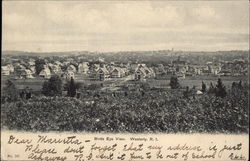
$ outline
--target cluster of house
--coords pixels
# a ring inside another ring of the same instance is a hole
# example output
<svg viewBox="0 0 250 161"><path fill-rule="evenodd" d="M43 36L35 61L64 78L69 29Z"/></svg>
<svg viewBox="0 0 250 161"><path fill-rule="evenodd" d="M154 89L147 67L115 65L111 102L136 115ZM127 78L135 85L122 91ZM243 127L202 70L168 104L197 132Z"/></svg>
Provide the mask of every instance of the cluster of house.
<svg viewBox="0 0 250 161"><path fill-rule="evenodd" d="M135 70L135 80L139 80L147 78L151 78L155 77L155 70L154 72L153 68L147 67L146 64L138 64L137 68Z"/></svg>
<svg viewBox="0 0 250 161"><path fill-rule="evenodd" d="M13 65L11 64L9 64L1 67L1 74L4 75L14 75L19 77L20 78L34 78L35 70L35 66L30 66L32 67L28 68L21 64L18 63Z"/></svg>
<svg viewBox="0 0 250 161"><path fill-rule="evenodd" d="M135 80L139 80L147 78L153 78L157 76L168 75L176 75L180 77L200 75L223 75L227 76L232 75L242 75L247 74L248 68L248 64L243 60L235 60L232 62L222 62L218 64L215 64L211 62L208 62L204 65L194 65L190 64L185 61L179 59L172 61L172 63L168 65L159 64L153 67L149 67L145 64L135 63L127 63L127 64L111 62L107 63L103 60L96 63L90 62L86 62L76 63L72 60L68 59L62 62L58 61L53 62L55 63L44 63L42 70L38 73L36 72L35 61L34 59L30 59L24 63L10 63L6 65L1 67L1 71L2 75L15 75L19 79L26 78L24 79L37 77L50 78L52 74L57 74L67 79L74 78L75 80L76 74L91 78L98 80L105 80L115 78L120 78L125 77L129 75L133 75Z"/></svg>
<svg viewBox="0 0 250 161"><path fill-rule="evenodd" d="M115 78L121 78L125 77L129 75L134 75L134 79L138 80L156 76L152 68L147 67L146 64L132 64L128 63L124 65L124 64L115 65L112 61L110 64L95 64L89 68L89 72L86 74L89 74L90 77L94 77L98 79L99 80L105 80Z"/></svg>
<svg viewBox="0 0 250 161"><path fill-rule="evenodd" d="M115 78L122 78L135 73L135 79L141 79L155 76L152 68L148 68L145 64L120 64L122 63L115 64L114 62L108 63L103 62L105 61L100 61L97 63L91 63L87 62L75 63L74 64L69 61L64 61L63 63L59 61L55 61L54 63L47 63L43 65L42 69L38 74L36 71L35 60L31 59L24 63L12 63L1 67L1 71L2 75L14 75L18 79L29 79L37 77L48 78L55 74L59 75L65 79L69 79L74 78L75 80L76 75L83 75L92 79L99 80L105 80Z"/></svg>
<svg viewBox="0 0 250 161"><path fill-rule="evenodd" d="M1 74L4 75L11 75L9 74L14 73L14 66L9 64L8 65L2 66L1 67Z"/></svg>
<svg viewBox="0 0 250 161"><path fill-rule="evenodd" d="M154 69L156 73L156 75L164 75L162 74L171 75L176 75L179 77L185 78L185 76L209 75L222 76L232 76L247 75L248 67L248 63L243 60L238 60L238 59L231 62L227 61L220 61L222 62L216 64L212 62L207 62L206 64L202 65L198 65L190 64L183 60L179 60L181 59L179 58L176 60L172 61L172 63L166 66L161 65L163 64L158 64L158 66Z"/></svg>
<svg viewBox="0 0 250 161"><path fill-rule="evenodd" d="M121 78L126 76L129 75L129 71L126 67L116 66L113 64L108 64L102 63L100 64L91 64L93 65L89 66L88 71L86 74L91 78L93 78L99 80L106 80L112 78Z"/></svg>

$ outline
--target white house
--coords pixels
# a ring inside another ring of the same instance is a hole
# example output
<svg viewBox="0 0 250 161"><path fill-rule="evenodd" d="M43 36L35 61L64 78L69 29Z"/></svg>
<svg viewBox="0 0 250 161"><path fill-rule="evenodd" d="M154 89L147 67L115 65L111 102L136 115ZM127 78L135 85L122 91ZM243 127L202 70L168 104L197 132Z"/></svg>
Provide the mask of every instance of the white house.
<svg viewBox="0 0 250 161"><path fill-rule="evenodd" d="M194 67L194 74L199 75L203 74L202 73L202 67L198 66L194 66L193 69Z"/></svg>
<svg viewBox="0 0 250 161"><path fill-rule="evenodd" d="M50 78L51 77L51 73L49 68L46 68L42 70L39 74L40 77L46 78Z"/></svg>
<svg viewBox="0 0 250 161"><path fill-rule="evenodd" d="M36 70L35 66L32 66L29 68L32 74L35 74L36 72Z"/></svg>
<svg viewBox="0 0 250 161"><path fill-rule="evenodd" d="M22 70L20 75L22 78L31 79L29 78L34 78L33 74L32 76L32 71L28 69L24 69L26 70Z"/></svg>
<svg viewBox="0 0 250 161"><path fill-rule="evenodd" d="M106 68L110 73L115 69L113 68L117 68L115 66L111 65L107 65Z"/></svg>
<svg viewBox="0 0 250 161"><path fill-rule="evenodd" d="M211 74L215 75L219 75L217 74L221 71L221 67L219 66L209 66L209 67Z"/></svg>
<svg viewBox="0 0 250 161"><path fill-rule="evenodd" d="M10 70L11 73L15 72L14 71L14 66L11 64L9 64L7 65Z"/></svg>
<svg viewBox="0 0 250 161"><path fill-rule="evenodd" d="M110 75L111 73L111 78L120 78L126 76L126 69L118 67L116 67L111 71Z"/></svg>
<svg viewBox="0 0 250 161"><path fill-rule="evenodd" d="M147 68L146 72L148 77L155 77L155 73L153 69L154 68ZM147 70L149 70L149 72L147 74Z"/></svg>
<svg viewBox="0 0 250 161"><path fill-rule="evenodd" d="M155 77L155 73L153 69L151 68L146 67L148 66L139 66L135 71L135 79L138 80L146 78L150 78Z"/></svg>
<svg viewBox="0 0 250 161"><path fill-rule="evenodd" d="M78 73L82 73L87 74L89 70L89 63L87 62L83 62L79 64L78 67Z"/></svg>
<svg viewBox="0 0 250 161"><path fill-rule="evenodd" d="M93 64L92 68L97 71L100 67L100 64Z"/></svg>
<svg viewBox="0 0 250 161"><path fill-rule="evenodd" d="M74 65L70 65L67 67L67 71L71 71L75 73L77 72L75 71L77 71L75 66Z"/></svg>
<svg viewBox="0 0 250 161"><path fill-rule="evenodd" d="M105 68L99 68L97 71L97 79L102 81L103 80L104 80L109 77L109 73L107 69Z"/></svg>
<svg viewBox="0 0 250 161"><path fill-rule="evenodd" d="M44 64L43 67L43 69L49 68L49 65L48 64Z"/></svg>
<svg viewBox="0 0 250 161"><path fill-rule="evenodd" d="M1 69L1 74L4 75L10 75L11 71L10 73L10 70L8 66L2 66Z"/></svg>
<svg viewBox="0 0 250 161"><path fill-rule="evenodd" d="M147 75L145 69L143 68L138 68L137 70L136 68L135 75L135 80L140 80L146 78Z"/></svg>
<svg viewBox="0 0 250 161"><path fill-rule="evenodd" d="M61 72L61 67L59 65L55 64L54 64L50 66L52 72L56 74Z"/></svg>

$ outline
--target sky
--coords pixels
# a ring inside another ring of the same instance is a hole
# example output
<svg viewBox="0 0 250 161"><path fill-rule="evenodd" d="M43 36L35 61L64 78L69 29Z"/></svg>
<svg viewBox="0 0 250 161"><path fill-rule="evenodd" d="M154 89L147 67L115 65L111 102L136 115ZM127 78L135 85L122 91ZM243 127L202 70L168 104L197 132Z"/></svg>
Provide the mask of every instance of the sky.
<svg viewBox="0 0 250 161"><path fill-rule="evenodd" d="M98 51L102 52L113 51L166 50L170 49L188 51L207 51L230 50L249 50L249 1L122 1L108 1L103 1L3 1L2 22L2 50L10 50L33 51L45 52L60 51Z"/></svg>

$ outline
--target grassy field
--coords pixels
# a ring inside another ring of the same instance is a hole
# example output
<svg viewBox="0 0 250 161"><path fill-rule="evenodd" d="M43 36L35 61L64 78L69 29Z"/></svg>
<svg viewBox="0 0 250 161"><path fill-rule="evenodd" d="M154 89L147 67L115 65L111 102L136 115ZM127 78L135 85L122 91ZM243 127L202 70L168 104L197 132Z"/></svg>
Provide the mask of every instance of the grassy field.
<svg viewBox="0 0 250 161"><path fill-rule="evenodd" d="M1 84L2 82L1 89L5 84L8 79L9 79L14 83L18 89L23 89L27 87L31 88L34 91L40 91L42 88L43 83L48 79L39 78L29 79L14 79L10 77L4 75L1 79ZM215 85L217 83L218 77L210 76L200 76L198 77L186 77L185 79L179 78L179 81L182 87L184 87L189 86L191 89L194 85L197 89L201 89L202 80L209 88L209 86L211 82ZM85 85L96 84L104 84L102 85L112 84L112 83L121 81L123 80L112 80L102 81L87 79L83 77L78 76L76 80L76 81ZM247 76L243 77L239 77L221 77L222 80L224 85L228 88L230 88L232 84L233 81L237 82L241 80L242 80L243 84L247 82L248 80ZM150 85L151 89L152 87L161 88L169 88L169 79L165 80L147 79L147 81Z"/></svg>
<svg viewBox="0 0 250 161"><path fill-rule="evenodd" d="M38 77L31 79L14 79L13 77L9 76L2 76L1 81L1 87L2 89L7 81L7 80L11 80L16 86L19 89L23 89L27 87L28 87L34 91L40 91L42 88L44 81L46 81L49 79L46 79ZM104 84L102 85L113 84L111 83L122 81L117 79L113 80L101 81L84 77L79 77L81 76L77 75L75 82L81 83L82 84L86 86L86 85L95 84ZM64 84L66 82L65 78L64 80Z"/></svg>
<svg viewBox="0 0 250 161"><path fill-rule="evenodd" d="M210 76L201 76L197 77L186 77L185 79L181 78L179 78L179 82L181 86L185 87L187 86L191 87L195 86L198 89L202 88L201 87L202 81L208 86L209 86L211 82L215 85L217 83L218 77ZM240 80L244 83L247 83L248 79L247 76L241 76L239 77L221 77L221 79L223 83L226 87L230 88L233 82L239 82ZM148 79L147 81L150 85L151 87L164 88L168 88L169 86L169 78L168 80L164 80Z"/></svg>
<svg viewBox="0 0 250 161"><path fill-rule="evenodd" d="M6 80L11 80L16 86L19 89L23 89L27 87L31 88L32 90L37 91L41 90L44 80L45 81L47 80L42 78L26 79L13 79L12 77L6 76L2 76L1 81L1 88L3 88L4 87L6 82L8 81Z"/></svg>

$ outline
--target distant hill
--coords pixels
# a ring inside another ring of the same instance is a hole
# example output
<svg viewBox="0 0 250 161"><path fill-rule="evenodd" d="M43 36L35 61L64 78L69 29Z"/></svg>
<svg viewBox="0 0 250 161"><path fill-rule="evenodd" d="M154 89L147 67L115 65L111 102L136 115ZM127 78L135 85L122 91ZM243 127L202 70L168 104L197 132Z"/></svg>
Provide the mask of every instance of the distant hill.
<svg viewBox="0 0 250 161"><path fill-rule="evenodd" d="M237 50L233 51L217 51L213 52L201 51L179 51L161 50L156 51L129 51L107 52L97 52L81 51L59 52L36 52L14 51L2 51L2 57L11 57L17 59L21 59L29 57L46 57L46 59L65 60L64 58L71 58L76 61L88 61L92 62L94 61L98 61L100 57L104 58L105 62L136 63L147 63L152 65L155 64L162 64L166 65L179 58L191 64L205 64L209 62L219 63L221 61L234 61L235 59L239 59L248 60L249 56L249 51L241 51ZM52 58L54 57L62 57L60 58Z"/></svg>
<svg viewBox="0 0 250 161"><path fill-rule="evenodd" d="M249 55L249 51L237 51L239 50L231 51L217 51L213 52L201 51L179 51L161 50L156 51L130 51L108 52L97 52L81 51L59 52L35 52L13 51L2 51L2 56L21 57L60 57L64 57L62 58L69 57L75 60L88 61L98 60L99 56L100 57L104 58L106 62L118 62L125 63L129 62L144 63L150 63L157 64L159 63L166 64L170 63L180 57L181 59L193 64L204 64L210 61L214 62L218 62L221 60L228 61L232 61L235 59L239 59L248 60Z"/></svg>
<svg viewBox="0 0 250 161"><path fill-rule="evenodd" d="M23 51L19 51L5 50L7 51L2 51L2 55L17 56L39 56L43 57L52 56L66 56L77 55L89 53L88 51L77 51L61 52L31 52Z"/></svg>

